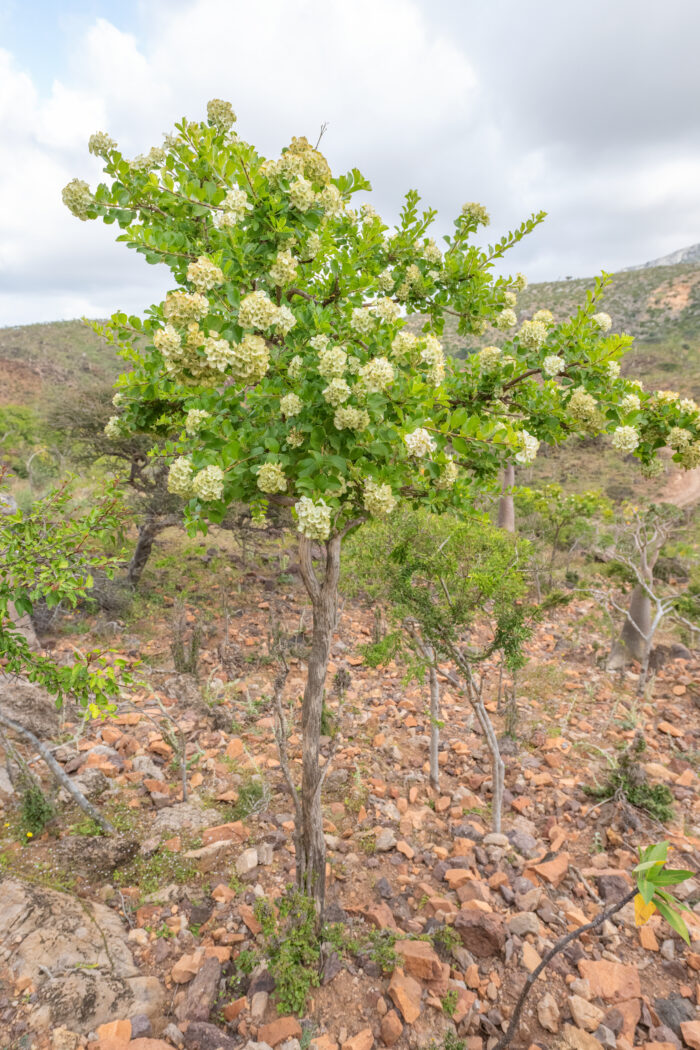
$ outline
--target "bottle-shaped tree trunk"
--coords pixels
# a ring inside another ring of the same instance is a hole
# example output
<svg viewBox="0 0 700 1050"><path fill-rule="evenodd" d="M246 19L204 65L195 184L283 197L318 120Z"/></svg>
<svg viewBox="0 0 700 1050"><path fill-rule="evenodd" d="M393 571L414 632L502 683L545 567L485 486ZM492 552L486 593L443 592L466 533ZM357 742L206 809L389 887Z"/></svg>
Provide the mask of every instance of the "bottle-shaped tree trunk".
<svg viewBox="0 0 700 1050"><path fill-rule="evenodd" d="M335 535L325 543L325 569L321 580L317 575L312 562L311 542L302 537L300 544L300 561L303 580L312 602L313 616L313 634L306 681L302 704L302 778L300 796L301 822L295 833L296 863L296 879L299 890L314 901L317 913L321 918L325 901L326 855L321 804L321 794L328 763L321 765L320 750L321 725L326 677L333 635L336 624L341 538Z"/></svg>
<svg viewBox="0 0 700 1050"><path fill-rule="evenodd" d="M622 668L631 660L635 660L642 664L648 661L653 617L651 597L640 581L633 589L626 618L619 636L612 649L607 664L608 670L616 670ZM649 587L653 587L653 571L660 549L661 544L650 552L642 551L641 563L641 575Z"/></svg>
<svg viewBox="0 0 700 1050"><path fill-rule="evenodd" d="M515 483L515 478L514 465L510 462L505 468L503 473L502 494L499 501L498 512L498 526L511 533L515 533L515 519L514 500L512 490Z"/></svg>

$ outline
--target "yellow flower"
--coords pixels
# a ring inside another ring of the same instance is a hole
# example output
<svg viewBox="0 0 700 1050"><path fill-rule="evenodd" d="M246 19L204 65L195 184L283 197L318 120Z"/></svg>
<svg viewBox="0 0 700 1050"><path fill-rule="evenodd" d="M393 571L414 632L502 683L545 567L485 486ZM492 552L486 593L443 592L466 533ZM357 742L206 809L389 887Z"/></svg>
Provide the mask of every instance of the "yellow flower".
<svg viewBox="0 0 700 1050"><path fill-rule="evenodd" d="M657 910L656 906L652 900L647 904L641 894L637 894L634 899L635 923L638 927L647 923L651 917Z"/></svg>
<svg viewBox="0 0 700 1050"><path fill-rule="evenodd" d="M33 837L33 833L29 831L27 832L26 833L26 837L29 838Z"/></svg>

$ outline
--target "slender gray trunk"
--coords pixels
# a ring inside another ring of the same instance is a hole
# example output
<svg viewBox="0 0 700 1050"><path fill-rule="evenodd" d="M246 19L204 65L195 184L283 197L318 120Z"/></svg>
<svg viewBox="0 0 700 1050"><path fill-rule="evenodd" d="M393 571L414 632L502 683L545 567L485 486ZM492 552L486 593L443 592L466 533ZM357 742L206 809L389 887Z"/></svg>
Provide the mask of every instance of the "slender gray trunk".
<svg viewBox="0 0 700 1050"><path fill-rule="evenodd" d="M632 591L628 613L619 636L614 645L607 663L608 670L617 670L623 667L631 660L636 660L642 664L648 662L650 646L650 634L653 620L651 600L649 595L642 584L638 583ZM643 577L649 586L653 586L653 570L660 550L660 546L651 555L644 558L642 566Z"/></svg>
<svg viewBox="0 0 700 1050"><path fill-rule="evenodd" d="M430 784L437 792L439 789L439 770L438 753L440 730L440 688L436 668L434 662L434 651L430 648L432 660L429 666L430 698L430 717L431 723L430 746Z"/></svg>
<svg viewBox="0 0 700 1050"><path fill-rule="evenodd" d="M497 833L501 833L502 819L502 809L504 788L505 766L501 755L497 737L493 725L480 697L473 704L476 715L483 731L491 754L492 762L492 830Z"/></svg>
<svg viewBox="0 0 700 1050"><path fill-rule="evenodd" d="M515 520L514 501L512 490L515 483L515 478L514 465L510 462L505 468L503 473L502 494L499 501L498 514L498 526L511 533L515 533Z"/></svg>
<svg viewBox="0 0 700 1050"><path fill-rule="evenodd" d="M179 523L180 519L174 515L164 518L149 518L143 524L139 526L137 543L127 569L127 582L133 588L137 587L151 554L156 539L159 533L168 527Z"/></svg>
<svg viewBox="0 0 700 1050"><path fill-rule="evenodd" d="M296 863L296 879L299 890L314 901L317 913L322 918L325 898L326 855L321 804L321 793L327 767L320 764L320 735L326 677L333 634L336 622L341 536L334 536L325 543L325 570L321 581L317 577L312 562L311 543L302 536L300 543L300 562L302 577L312 602L313 616L312 643L302 704L302 747L301 824L295 831Z"/></svg>
<svg viewBox="0 0 700 1050"><path fill-rule="evenodd" d="M98 824L108 834L114 833L114 828L108 820L91 804L61 767L49 749L29 730L0 711L0 723L28 740L41 756L57 780L66 790L81 809Z"/></svg>

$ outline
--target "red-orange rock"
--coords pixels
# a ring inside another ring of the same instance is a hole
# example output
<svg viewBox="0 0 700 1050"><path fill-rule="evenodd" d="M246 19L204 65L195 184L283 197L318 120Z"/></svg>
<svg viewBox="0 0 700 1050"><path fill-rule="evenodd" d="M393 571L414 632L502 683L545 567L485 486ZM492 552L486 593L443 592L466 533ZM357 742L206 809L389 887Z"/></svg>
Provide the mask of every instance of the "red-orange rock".
<svg viewBox="0 0 700 1050"><path fill-rule="evenodd" d="M396 1011L391 1009L382 1019L381 1026L381 1037L386 1046L390 1047L394 1045L400 1037L403 1031L403 1025Z"/></svg>
<svg viewBox="0 0 700 1050"><path fill-rule="evenodd" d="M299 1039L302 1033L301 1027L297 1019L291 1016L287 1016L278 1019L268 1024L261 1026L258 1030L257 1042L266 1042L269 1046L274 1047L288 1039L295 1038Z"/></svg>
<svg viewBox="0 0 700 1050"><path fill-rule="evenodd" d="M550 860L534 865L534 871L542 878L555 887L559 885L567 873L569 868L570 857L568 853L564 852L559 854Z"/></svg>
<svg viewBox="0 0 700 1050"><path fill-rule="evenodd" d="M235 1019L247 1006L247 1000L246 996L244 996L223 1007L223 1013L224 1019L229 1022Z"/></svg>
<svg viewBox="0 0 700 1050"><path fill-rule="evenodd" d="M343 1043L341 1050L371 1050L374 1045L374 1036L371 1028L365 1028L354 1036Z"/></svg>
<svg viewBox="0 0 700 1050"><path fill-rule="evenodd" d="M693 1050L700 1050L700 1021L696 1020L681 1022L681 1030L684 1042Z"/></svg>
<svg viewBox="0 0 700 1050"><path fill-rule="evenodd" d="M400 1011L406 1023L413 1024L421 1014L421 1003L422 991L421 984L398 968L394 970L388 990L388 993L395 1005Z"/></svg>
<svg viewBox="0 0 700 1050"><path fill-rule="evenodd" d="M641 997L641 989L639 975L637 967L607 960L593 960L581 959L578 964L579 974L589 982L592 997L599 996L605 1000L617 1003Z"/></svg>
<svg viewBox="0 0 700 1050"><path fill-rule="evenodd" d="M395 943L394 949L402 958L404 971L418 978L429 981L439 979L442 974L442 964L439 957L430 943L426 941L400 940Z"/></svg>
<svg viewBox="0 0 700 1050"><path fill-rule="evenodd" d="M495 913L483 912L474 908L460 910L455 919L454 928L459 934L466 949L478 958L483 958L496 955L501 953L505 944L505 935L502 917Z"/></svg>
<svg viewBox="0 0 700 1050"><path fill-rule="evenodd" d="M124 1020L117 1020L105 1023L97 1027L96 1034L100 1040L108 1039L121 1040L127 1043L130 1041L132 1028L130 1019Z"/></svg>

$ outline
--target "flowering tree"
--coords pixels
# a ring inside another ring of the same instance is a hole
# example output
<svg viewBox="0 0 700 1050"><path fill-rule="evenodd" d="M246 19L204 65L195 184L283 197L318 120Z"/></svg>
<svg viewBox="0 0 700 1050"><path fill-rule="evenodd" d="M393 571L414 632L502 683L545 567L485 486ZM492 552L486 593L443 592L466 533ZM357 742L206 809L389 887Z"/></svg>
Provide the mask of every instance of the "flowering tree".
<svg viewBox="0 0 700 1050"><path fill-rule="evenodd" d="M487 347L458 366L445 360L439 339L447 318L456 318L458 332L483 334L489 322L504 330L517 328L516 292L526 282L492 275L493 263L544 218L539 214L486 250L470 244L470 238L489 218L481 205L465 204L442 250L428 234L436 212L419 210L418 193L407 193L397 226L390 230L369 203L352 209L351 196L372 187L357 169L334 178L325 157L304 138L295 138L278 159L266 159L233 131L236 118L229 103L213 99L202 122L182 121L160 146L129 162L104 132L91 137L89 149L104 159L105 180L94 193L77 178L62 191L65 203L78 218L118 223L120 241L171 270L176 287L142 319L116 314L105 329L131 366L121 378L111 432L149 429L169 441L171 491L186 497L193 526L222 520L231 501L247 501L261 518L271 501L292 507L299 533L302 576L313 606L313 639L302 709L302 825L296 829L297 883L323 907L326 855L321 822L319 741L324 685L334 624L341 539L367 517L389 515L400 500L439 509L463 507L507 459L531 462L541 440L556 442L575 432L614 431L614 443L650 465L672 426L685 428L699 457L698 411L692 403L647 396L619 376L619 359L632 340L609 333L611 319L595 310L602 281L575 317L560 325L544 310L523 324L504 348Z"/></svg>

